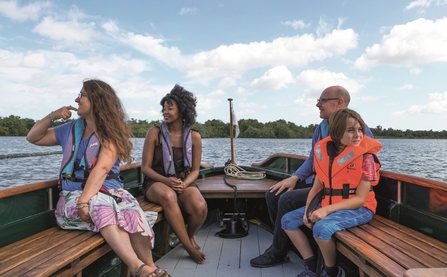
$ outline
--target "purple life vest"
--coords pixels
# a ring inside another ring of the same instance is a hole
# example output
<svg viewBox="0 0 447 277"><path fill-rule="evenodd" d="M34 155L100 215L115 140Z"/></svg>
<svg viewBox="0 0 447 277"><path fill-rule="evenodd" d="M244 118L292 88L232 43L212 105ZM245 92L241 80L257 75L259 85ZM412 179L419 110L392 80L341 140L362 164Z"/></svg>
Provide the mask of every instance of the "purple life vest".
<svg viewBox="0 0 447 277"><path fill-rule="evenodd" d="M88 141L87 147L77 168L74 168L75 162L79 148L80 143L85 129L84 122L82 118L78 118L74 123L71 130L64 148L62 161L60 171L60 179L65 178L71 179L74 177L72 173L80 167L83 167L84 171L87 172L91 169L92 165L94 164L99 152L101 146L99 141L97 137L94 132L89 136ZM84 174L85 177L89 174Z"/></svg>
<svg viewBox="0 0 447 277"><path fill-rule="evenodd" d="M175 176L175 167L173 159L172 145L169 132L165 121L163 121L160 127L162 137L162 141L160 142L162 146L163 159L164 169L167 176ZM191 129L189 125L185 124L183 127L182 133L183 149L183 153L184 167L188 168L192 168L192 138Z"/></svg>

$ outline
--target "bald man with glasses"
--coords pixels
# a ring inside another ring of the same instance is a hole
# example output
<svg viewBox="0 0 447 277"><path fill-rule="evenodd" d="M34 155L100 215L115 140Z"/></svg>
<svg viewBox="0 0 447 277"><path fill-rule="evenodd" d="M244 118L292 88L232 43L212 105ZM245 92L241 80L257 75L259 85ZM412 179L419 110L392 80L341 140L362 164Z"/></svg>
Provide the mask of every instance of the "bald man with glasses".
<svg viewBox="0 0 447 277"><path fill-rule="evenodd" d="M336 110L347 108L350 101L350 96L348 91L342 86L332 86L325 89L317 100L316 106L319 110L322 121L315 130L312 140L312 148L308 157L292 176L279 182L271 187L266 193L266 199L270 220L274 226L273 233L273 243L264 253L250 261L250 264L255 267L266 268L286 263L290 260L286 253L292 248L292 243L284 231L281 227L281 218L288 212L299 208L305 206L308 194L312 186L314 173L313 158L313 149L316 142L330 135L327 120ZM374 137L367 125L365 135Z"/></svg>

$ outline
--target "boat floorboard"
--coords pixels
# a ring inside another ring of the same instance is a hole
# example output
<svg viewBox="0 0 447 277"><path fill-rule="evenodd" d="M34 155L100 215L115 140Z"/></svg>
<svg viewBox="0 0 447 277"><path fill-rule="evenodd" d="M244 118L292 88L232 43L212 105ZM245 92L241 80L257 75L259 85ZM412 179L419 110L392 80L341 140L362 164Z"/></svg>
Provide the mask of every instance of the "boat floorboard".
<svg viewBox="0 0 447 277"><path fill-rule="evenodd" d="M172 277L213 277L262 276L296 276L303 268L302 259L290 250L289 254L291 261L285 264L269 268L255 268L250 265L250 260L264 252L267 247L272 243L272 234L257 225L251 224L249 233L246 237L234 239L223 239L214 234L221 230L218 223L215 223L210 226L198 231L196 238L197 243L200 245L207 258L205 262L199 265L194 262L181 244L170 251L155 263L160 267L165 269Z"/></svg>

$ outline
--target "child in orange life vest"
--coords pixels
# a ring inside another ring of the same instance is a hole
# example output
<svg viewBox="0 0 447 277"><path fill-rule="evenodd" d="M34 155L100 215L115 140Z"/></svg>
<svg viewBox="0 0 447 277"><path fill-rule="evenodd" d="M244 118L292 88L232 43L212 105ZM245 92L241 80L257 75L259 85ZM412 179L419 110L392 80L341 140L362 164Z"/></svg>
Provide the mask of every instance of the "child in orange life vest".
<svg viewBox="0 0 447 277"><path fill-rule="evenodd" d="M321 276L344 276L344 270L336 264L336 248L332 236L335 232L366 223L372 219L377 205L372 187L378 183L380 163L376 154L382 147L380 141L364 136L365 130L365 124L359 114L349 109L342 109L332 114L329 120L329 136L316 144L314 150L314 164L317 175L307 200L306 206L285 214L282 219L282 227L304 259L305 270L298 275L302 277L309 276L316 276L317 265L316 258L305 235L299 228L303 224L312 229L314 237L322 253L324 261L324 269ZM320 202L319 196L323 198Z"/></svg>

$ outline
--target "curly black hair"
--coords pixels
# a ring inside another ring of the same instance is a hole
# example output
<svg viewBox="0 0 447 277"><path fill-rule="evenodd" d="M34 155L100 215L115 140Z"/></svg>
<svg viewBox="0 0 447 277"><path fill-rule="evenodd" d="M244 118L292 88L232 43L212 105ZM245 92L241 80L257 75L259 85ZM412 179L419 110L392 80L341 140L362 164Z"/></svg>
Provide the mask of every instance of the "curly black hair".
<svg viewBox="0 0 447 277"><path fill-rule="evenodd" d="M197 114L196 109L197 100L193 93L186 90L183 87L176 84L169 94L165 95L160 102L162 108L161 112L163 113L165 101L169 103L174 100L178 107L180 116L186 124L190 126L194 125Z"/></svg>

